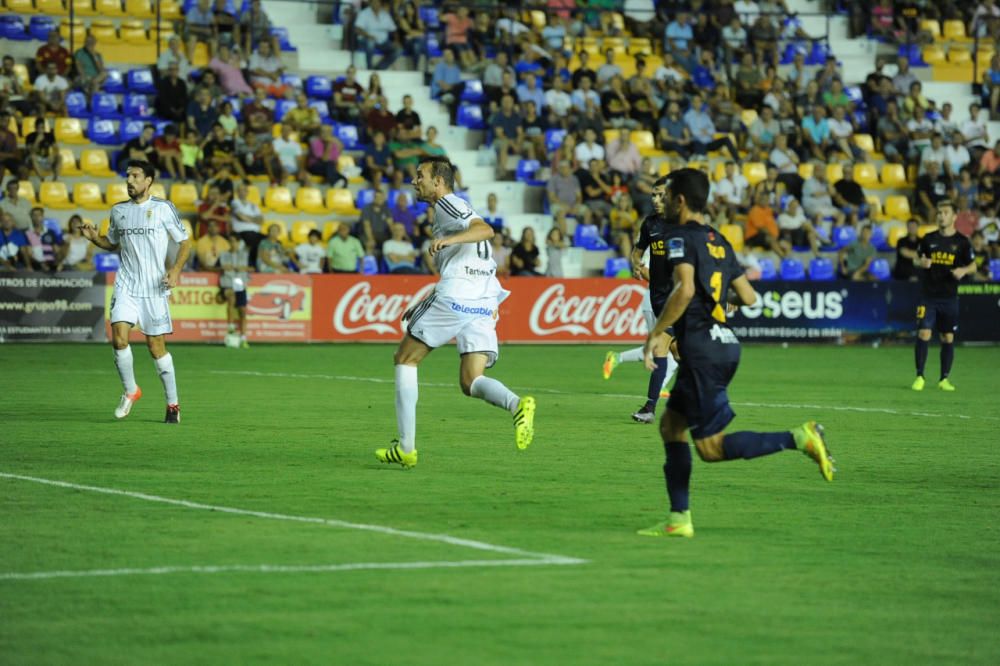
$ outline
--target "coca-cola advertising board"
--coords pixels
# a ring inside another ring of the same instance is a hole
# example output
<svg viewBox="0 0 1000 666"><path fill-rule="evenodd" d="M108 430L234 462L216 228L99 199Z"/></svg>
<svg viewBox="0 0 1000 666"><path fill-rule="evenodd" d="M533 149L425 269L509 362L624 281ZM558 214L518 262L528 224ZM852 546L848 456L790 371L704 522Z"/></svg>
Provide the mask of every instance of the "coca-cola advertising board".
<svg viewBox="0 0 1000 666"><path fill-rule="evenodd" d="M639 282L603 279L585 279L507 278L502 285L512 293L501 305L497 327L501 342L621 342L639 340L647 331L641 314L643 287ZM396 341L403 335L401 317L406 310L429 294L435 285L432 278L417 276L357 276L326 275L314 277L313 339L345 341Z"/></svg>

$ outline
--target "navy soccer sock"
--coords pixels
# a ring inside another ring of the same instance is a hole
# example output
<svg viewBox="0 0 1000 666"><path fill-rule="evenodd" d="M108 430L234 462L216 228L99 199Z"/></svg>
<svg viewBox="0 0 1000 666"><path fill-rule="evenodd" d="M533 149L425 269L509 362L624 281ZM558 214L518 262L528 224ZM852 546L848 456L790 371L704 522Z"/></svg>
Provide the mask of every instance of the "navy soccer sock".
<svg viewBox="0 0 1000 666"><path fill-rule="evenodd" d="M794 437L790 431L778 432L762 432L743 431L725 435L723 441L723 448L725 459L730 460L739 458L750 459L779 452L783 450L796 448Z"/></svg>
<svg viewBox="0 0 1000 666"><path fill-rule="evenodd" d="M929 341L922 340L918 337L915 348L916 375L921 377L924 376L925 367L929 349Z"/></svg>
<svg viewBox="0 0 1000 666"><path fill-rule="evenodd" d="M667 490L672 512L682 512L689 510L689 485L692 467L692 456L690 448L687 442L668 442L664 445L666 456L666 461L663 467Z"/></svg>
<svg viewBox="0 0 1000 666"><path fill-rule="evenodd" d="M657 367L651 372L648 386L646 408L650 411L654 411L660 396L660 392L667 372L667 361L666 357L658 357L654 359Z"/></svg>
<svg viewBox="0 0 1000 666"><path fill-rule="evenodd" d="M949 376L954 359L954 343L942 343L940 351L941 374L940 376L942 380Z"/></svg>

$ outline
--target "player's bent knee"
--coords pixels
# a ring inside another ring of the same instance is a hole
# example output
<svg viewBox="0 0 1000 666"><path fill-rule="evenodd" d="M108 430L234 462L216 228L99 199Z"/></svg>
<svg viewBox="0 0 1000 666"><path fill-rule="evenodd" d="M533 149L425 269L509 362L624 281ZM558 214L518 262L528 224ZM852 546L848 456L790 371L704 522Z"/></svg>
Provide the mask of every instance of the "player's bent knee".
<svg viewBox="0 0 1000 666"><path fill-rule="evenodd" d="M940 336L940 341L944 343L949 344L953 343L954 339L954 333L941 333Z"/></svg>
<svg viewBox="0 0 1000 666"><path fill-rule="evenodd" d="M725 459L722 443L722 436L718 435L712 437L695 440L695 447L700 459L705 462L717 462Z"/></svg>
<svg viewBox="0 0 1000 666"><path fill-rule="evenodd" d="M929 341L933 335L929 329L922 329L918 331L918 336L920 340L925 341Z"/></svg>

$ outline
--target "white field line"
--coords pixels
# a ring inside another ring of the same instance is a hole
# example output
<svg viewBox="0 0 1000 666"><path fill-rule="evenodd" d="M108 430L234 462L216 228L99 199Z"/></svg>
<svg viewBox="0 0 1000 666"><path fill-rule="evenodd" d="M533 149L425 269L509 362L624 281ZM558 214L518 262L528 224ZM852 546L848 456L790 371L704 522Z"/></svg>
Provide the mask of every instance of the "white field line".
<svg viewBox="0 0 1000 666"><path fill-rule="evenodd" d="M1000 417L981 415L943 414L918 411L905 411L886 408L848 406L844 405L827 405L783 403L734 402L731 405L742 407L822 410L936 418L1000 421ZM210 374L276 378L313 379L340 381L350 381L385 384L394 384L394 379L311 373L297 373L211 370ZM547 388L512 386L511 388L529 392L559 395L582 395L576 392ZM632 394L608 393L587 393L596 397L635 400L645 398ZM458 384L452 383L419 382L421 387L456 388Z"/></svg>
<svg viewBox="0 0 1000 666"><path fill-rule="evenodd" d="M4 478L75 490L115 496L122 496L140 500L192 509L292 522L304 523L371 532L392 536L443 543L453 546L488 552L517 556L517 559L503 560L504 564L499 564L494 560L483 560L483 566L514 566L541 565L566 565L587 563L582 559L552 554L535 552L440 534L404 530L378 525L347 522L342 520L284 514L213 505L112 488L86 485L4 472L0 472L0 478ZM335 571L343 569L416 568L475 566L473 561L463 561L455 562L444 561L416 563L352 563L341 565L324 565L324 570ZM23 577L31 577L30 573L13 573L0 574L0 579ZM58 577L59 572L36 572L38 577ZM143 573L143 569L121 569L129 573ZM124 575L124 574L82 574L80 575ZM163 567L165 573L171 572L172 567ZM273 565L261 565L254 570ZM148 570L154 573L162 573L158 570Z"/></svg>
<svg viewBox="0 0 1000 666"><path fill-rule="evenodd" d="M247 573L322 573L365 570L411 570L451 568L508 567L562 565L578 564L585 561L572 558L544 559L525 558L520 559L437 561L397 562L366 562L320 565L282 565L270 564L248 565L218 565L162 566L146 568L131 568L21 572L0 573L0 581L7 580L23 581L62 578L111 577L146 575Z"/></svg>

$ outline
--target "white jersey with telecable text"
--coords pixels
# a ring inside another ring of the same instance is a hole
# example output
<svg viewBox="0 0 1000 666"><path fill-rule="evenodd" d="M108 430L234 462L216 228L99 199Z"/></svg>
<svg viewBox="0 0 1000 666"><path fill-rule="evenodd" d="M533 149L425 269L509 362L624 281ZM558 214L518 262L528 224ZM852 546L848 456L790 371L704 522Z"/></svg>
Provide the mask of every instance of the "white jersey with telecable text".
<svg viewBox="0 0 1000 666"><path fill-rule="evenodd" d="M120 263L115 282L115 289L123 291L134 297L146 298L166 295L167 291L162 281L166 271L166 261L170 240L178 243L189 238L172 202L156 197L149 197L145 202L136 203L131 200L114 205L111 210L109 230L106 235L109 241L119 246Z"/></svg>
<svg viewBox="0 0 1000 666"><path fill-rule="evenodd" d="M441 276L434 292L443 297L459 300L502 299L507 295L496 278L496 267L489 239L475 243L462 243L448 246L439 251L433 258ZM433 237L437 239L449 237L467 230L474 219L483 219L468 203L452 192L437 201L434 207Z"/></svg>

